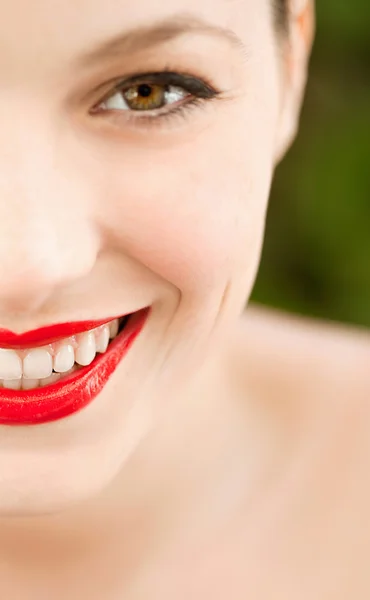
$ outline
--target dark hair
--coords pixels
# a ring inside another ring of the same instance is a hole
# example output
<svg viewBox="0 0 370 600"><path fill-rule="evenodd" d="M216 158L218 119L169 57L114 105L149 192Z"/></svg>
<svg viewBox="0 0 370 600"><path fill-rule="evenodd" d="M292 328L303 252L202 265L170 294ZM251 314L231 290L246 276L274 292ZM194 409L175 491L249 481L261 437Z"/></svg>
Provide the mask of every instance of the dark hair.
<svg viewBox="0 0 370 600"><path fill-rule="evenodd" d="M272 0L273 4L273 9L275 21L280 32L287 33L288 27L288 0Z"/></svg>

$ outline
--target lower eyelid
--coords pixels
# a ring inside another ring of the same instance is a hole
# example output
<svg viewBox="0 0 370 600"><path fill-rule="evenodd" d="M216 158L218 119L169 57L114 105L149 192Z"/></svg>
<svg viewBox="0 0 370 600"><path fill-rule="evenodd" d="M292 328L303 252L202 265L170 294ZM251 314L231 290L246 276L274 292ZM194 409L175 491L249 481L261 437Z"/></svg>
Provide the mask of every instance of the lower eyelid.
<svg viewBox="0 0 370 600"><path fill-rule="evenodd" d="M181 116L184 122L192 111L213 104L213 100L223 98L224 92L216 89L200 79L191 76L181 75L182 80L178 79L179 75L175 73L176 80L172 81L173 73L168 70L158 73L158 77L154 77L155 74L147 74L122 80L112 86L109 97L107 93L94 108L90 110L90 114L105 118L118 129L127 126L144 130L149 128L160 127L166 123ZM184 97L176 102L169 103L158 109L139 110L131 109L129 105L120 109L102 109L101 106L109 100L116 93L123 93L130 88L141 84L146 83L167 86L173 90L183 90ZM167 81L162 78L167 75Z"/></svg>
<svg viewBox="0 0 370 600"><path fill-rule="evenodd" d="M205 99L193 97L190 101L180 103L170 110L160 112L153 114L153 111L149 111L147 114L143 113L138 117L134 111L115 111L117 112L102 111L107 119L115 124L118 130L126 125L132 128L140 129L144 132L149 129L161 128L161 126L179 118L185 121L192 112L203 107L209 102Z"/></svg>

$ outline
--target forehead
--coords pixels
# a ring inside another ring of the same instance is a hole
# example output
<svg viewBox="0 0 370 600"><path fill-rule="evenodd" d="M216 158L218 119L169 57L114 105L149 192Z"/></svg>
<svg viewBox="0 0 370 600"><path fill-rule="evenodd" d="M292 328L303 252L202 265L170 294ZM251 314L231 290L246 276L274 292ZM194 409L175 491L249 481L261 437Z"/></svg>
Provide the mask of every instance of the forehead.
<svg viewBox="0 0 370 600"><path fill-rule="evenodd" d="M36 65L51 68L57 61L63 63L121 33L142 26L150 25L172 17L185 16L200 18L213 25L230 28L241 38L246 37L253 29L252 25L260 18L266 4L264 0L145 0L136 3L131 0L33 0L11 0L1 0L0 40L1 48L0 66L5 70L11 63L14 70L19 60L23 69L27 65L33 69Z"/></svg>

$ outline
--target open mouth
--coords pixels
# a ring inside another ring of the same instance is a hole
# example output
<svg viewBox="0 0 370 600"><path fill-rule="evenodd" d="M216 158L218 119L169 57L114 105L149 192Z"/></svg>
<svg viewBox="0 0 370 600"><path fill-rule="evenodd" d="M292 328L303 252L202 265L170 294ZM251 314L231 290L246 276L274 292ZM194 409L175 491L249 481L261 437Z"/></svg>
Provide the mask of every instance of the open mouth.
<svg viewBox="0 0 370 600"><path fill-rule="evenodd" d="M78 323L61 326L54 326L18 336L9 332L0 332L0 424L14 425L37 424L62 418L76 412L91 402L101 391L143 328L151 309L147 308L123 317L104 322L89 322L87 328L85 323ZM61 332L70 334L62 337Z"/></svg>
<svg viewBox="0 0 370 600"><path fill-rule="evenodd" d="M16 390L29 390L55 383L80 369L93 363L97 355L105 353L113 340L122 332L129 319L129 315L76 335L72 335L52 343L39 347L23 349L19 348L0 349L0 388Z"/></svg>

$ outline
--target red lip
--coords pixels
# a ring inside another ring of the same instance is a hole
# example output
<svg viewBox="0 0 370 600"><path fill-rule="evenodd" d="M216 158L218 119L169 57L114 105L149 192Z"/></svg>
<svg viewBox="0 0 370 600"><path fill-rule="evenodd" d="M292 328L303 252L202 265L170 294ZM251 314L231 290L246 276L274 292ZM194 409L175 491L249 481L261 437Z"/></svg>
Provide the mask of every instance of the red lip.
<svg viewBox="0 0 370 600"><path fill-rule="evenodd" d="M101 391L142 330L149 315L150 309L146 308L133 314L128 320L127 324L121 333L112 341L104 354L99 354L89 366L82 368L54 384L27 391L16 391L4 388L0 388L0 425L34 425L54 421L68 416L80 410L92 402ZM52 330L59 333L61 326L53 326L15 337L19 339L28 336L27 340L32 339L32 345L36 340L35 334ZM71 336L73 324L62 326L64 337L67 330ZM82 332L87 328L85 323ZM11 335L14 340L14 334L7 332ZM78 328L83 323L77 323ZM95 321L93 327L97 326Z"/></svg>
<svg viewBox="0 0 370 600"><path fill-rule="evenodd" d="M35 347L49 344L70 336L90 330L98 327L114 320L115 317L101 321L89 321L59 324L48 326L20 334L16 334L8 330L0 329L0 347L5 349L9 348L16 349Z"/></svg>

